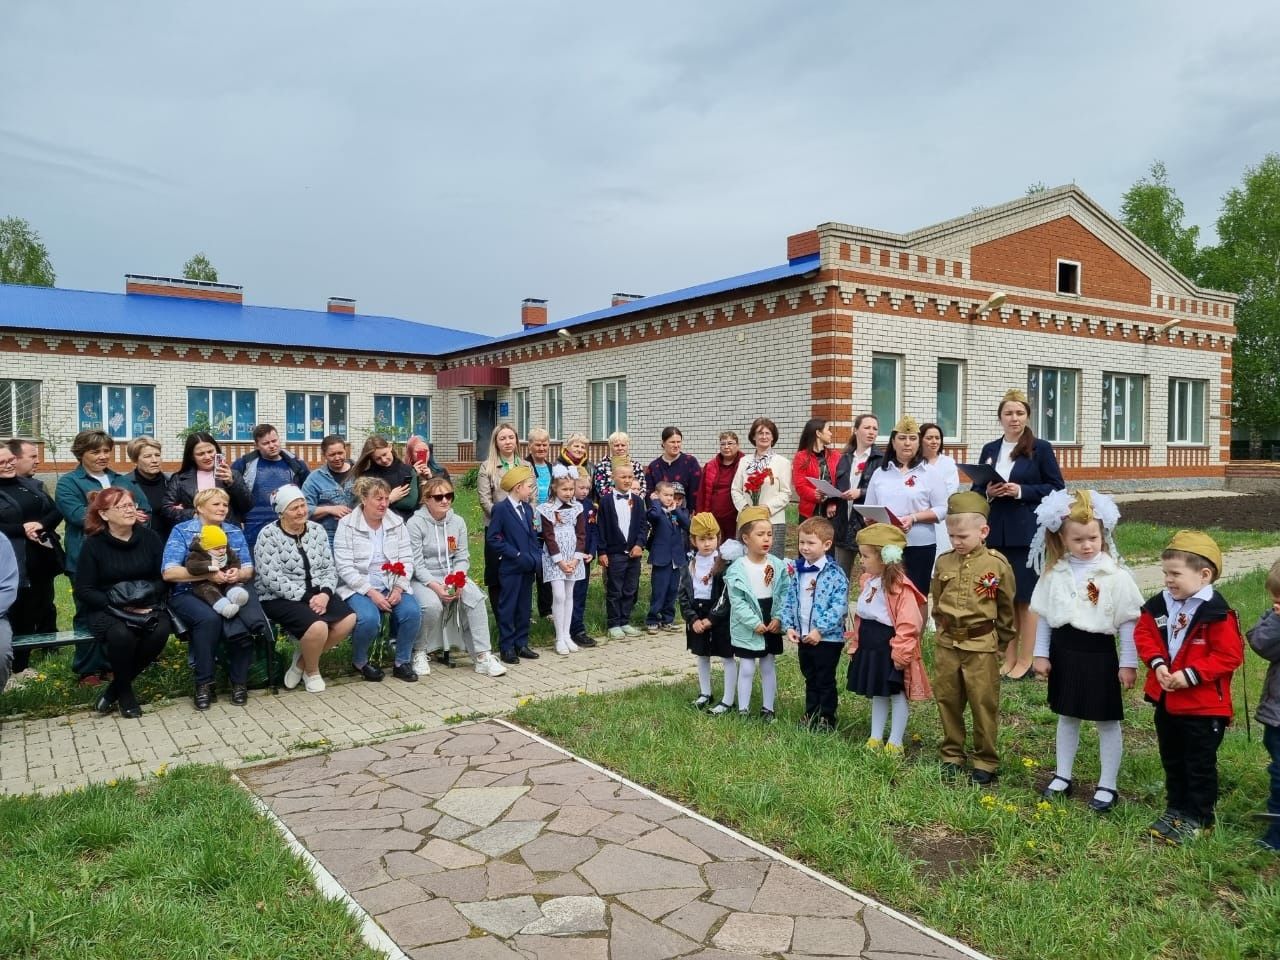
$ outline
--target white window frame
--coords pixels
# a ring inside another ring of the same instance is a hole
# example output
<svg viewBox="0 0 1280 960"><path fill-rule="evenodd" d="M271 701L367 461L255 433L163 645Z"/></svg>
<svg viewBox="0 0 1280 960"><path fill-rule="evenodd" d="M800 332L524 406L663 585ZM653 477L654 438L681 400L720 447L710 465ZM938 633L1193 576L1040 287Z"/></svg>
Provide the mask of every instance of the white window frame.
<svg viewBox="0 0 1280 960"><path fill-rule="evenodd" d="M345 393L320 390L288 390L285 395L285 429L281 438L283 443L320 443L325 436L337 434L345 438L349 436L351 419L351 406L350 395ZM306 424L303 438L290 437L289 412L289 397L299 395L303 398L303 407ZM311 414L310 399L315 396L324 396L324 424L322 437L313 439L311 435L310 420ZM345 406L345 424L334 424L331 412L331 400L334 396L341 398Z"/></svg>
<svg viewBox="0 0 1280 960"><path fill-rule="evenodd" d="M126 443L140 436L154 436L156 419L156 388L155 384L135 383L121 383L94 381L76 381L76 404L79 408L81 390L87 387L97 387L102 420L97 429L103 430L116 442ZM107 399L107 391L113 388L125 390L125 430L123 435L117 436L111 429L107 421L108 404ZM133 430L135 413L134 406L134 390L139 388L151 391L150 432L134 434ZM75 422L79 428L79 415Z"/></svg>
<svg viewBox="0 0 1280 960"><path fill-rule="evenodd" d="M469 393L464 393L459 395L458 421L459 425L459 441L464 442L475 442L473 395Z"/></svg>
<svg viewBox="0 0 1280 960"><path fill-rule="evenodd" d="M609 435L615 432L627 430L627 385L625 376L588 381L589 410L591 423L591 439L598 442L606 441ZM599 416L597 416L597 395L599 395Z"/></svg>
<svg viewBox="0 0 1280 960"><path fill-rule="evenodd" d="M1036 436L1056 444L1074 445L1079 443L1080 421L1081 370L1046 366L1028 366L1028 392L1032 398L1032 429ZM1061 417L1057 415L1060 405L1063 374L1069 374L1072 379L1072 432L1070 437L1062 436ZM1059 394L1054 400L1052 407L1047 403L1043 384L1046 371L1056 374ZM1046 428L1046 419L1050 411L1054 412L1054 430ZM1039 383L1033 385L1032 378L1039 374Z"/></svg>
<svg viewBox="0 0 1280 960"><path fill-rule="evenodd" d="M1062 258L1058 258L1056 262L1054 279L1055 289L1059 295L1064 295L1077 297L1081 296L1082 282L1082 264L1077 261ZM1061 271L1064 264L1075 268L1075 290L1061 290Z"/></svg>
<svg viewBox="0 0 1280 960"><path fill-rule="evenodd" d="M904 356L884 353L873 353L870 375L872 413L876 416L879 427L879 436L887 437L901 417L903 390L903 371L905 367ZM884 416L885 411L876 407L876 361L889 362L893 365L894 382L893 387L893 408L888 417Z"/></svg>
<svg viewBox="0 0 1280 960"><path fill-rule="evenodd" d="M1195 378L1169 378L1168 444L1178 446L1207 446L1209 381ZM1194 417L1190 415L1195 405L1194 400L1197 385L1203 393L1199 404L1200 418L1200 439L1194 439Z"/></svg>
<svg viewBox="0 0 1280 960"><path fill-rule="evenodd" d="M259 423L258 417L260 412L257 403L257 389L226 387L210 387L198 386L187 386L187 425L191 427L192 419L190 392L194 390L205 391L208 409L212 410L212 392L227 390L232 393L231 408L232 428L230 437L218 437L216 431L213 431L214 425L210 420L210 429L220 443L233 442L252 442L252 433L253 423L249 427L249 431L243 436L236 436L236 413L241 395L250 394L254 397L254 424Z"/></svg>
<svg viewBox="0 0 1280 960"><path fill-rule="evenodd" d="M16 378L1 378L0 383L0 436L34 440L40 433L42 381ZM23 408L19 401L22 392L28 393L24 401L30 404L27 413L29 424L23 422ZM21 426L29 426L29 430L21 430Z"/></svg>
<svg viewBox="0 0 1280 960"><path fill-rule="evenodd" d="M413 432L413 407L415 399L424 402L426 409L426 436L421 438L432 444L434 413L434 407L431 394L373 394L373 401L375 413L375 428L379 426L376 416L377 405L380 399L387 399L390 403L393 421L396 403L398 399L409 399L411 421L409 426L407 435L401 437L396 431L394 422L386 424L389 428L387 439L400 443L406 442L410 436L421 436Z"/></svg>
<svg viewBox="0 0 1280 960"><path fill-rule="evenodd" d="M513 414L517 435L527 441L531 425L530 392L528 388L520 388L513 391Z"/></svg>
<svg viewBox="0 0 1280 960"><path fill-rule="evenodd" d="M563 439L563 384L556 383L543 386L543 399L545 427L550 435L550 439L557 442Z"/></svg>
<svg viewBox="0 0 1280 960"><path fill-rule="evenodd" d="M1147 378L1140 374L1104 372L1102 381L1103 399L1101 432L1103 444L1145 445L1147 435ZM1116 419L1115 403L1118 398L1122 404L1120 415L1123 419L1125 436L1117 436L1115 431ZM1135 437L1132 423L1135 406L1135 396L1139 413L1139 428Z"/></svg>
<svg viewBox="0 0 1280 960"><path fill-rule="evenodd" d="M963 436L964 395L966 370L964 361L951 358L939 358L936 365L938 369L935 375L939 408L935 410L936 421L943 430L943 436L944 442L959 442ZM942 394L940 386L940 368L944 365L953 366L957 369L956 388L956 407L954 417L956 431L953 435L946 433L940 406Z"/></svg>

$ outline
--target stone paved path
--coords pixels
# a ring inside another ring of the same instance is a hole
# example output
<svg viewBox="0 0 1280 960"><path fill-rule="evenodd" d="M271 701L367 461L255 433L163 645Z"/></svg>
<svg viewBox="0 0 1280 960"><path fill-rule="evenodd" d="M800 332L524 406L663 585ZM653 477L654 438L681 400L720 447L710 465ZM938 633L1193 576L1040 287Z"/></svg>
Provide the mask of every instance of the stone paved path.
<svg viewBox="0 0 1280 960"><path fill-rule="evenodd" d="M412 960L726 960L751 958L905 960L915 957L948 960L980 956L677 806L499 721L469 724L240 772L241 779Z"/></svg>

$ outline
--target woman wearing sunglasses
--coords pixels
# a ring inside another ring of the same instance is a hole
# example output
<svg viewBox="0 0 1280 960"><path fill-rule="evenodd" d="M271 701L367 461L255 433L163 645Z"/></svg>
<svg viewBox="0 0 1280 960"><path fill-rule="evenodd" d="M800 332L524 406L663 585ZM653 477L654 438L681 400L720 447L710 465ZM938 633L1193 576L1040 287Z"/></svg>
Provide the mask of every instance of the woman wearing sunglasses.
<svg viewBox="0 0 1280 960"><path fill-rule="evenodd" d="M483 592L469 575L469 546L467 525L461 516L453 511L454 489L448 478L437 476L424 481L421 506L407 523L414 560L412 591L422 611L422 623L414 649L414 670L421 675L429 672L429 655L435 651L443 651L445 660L451 644L461 646L472 658L475 671L483 676L496 677L506 673L506 667L492 654L488 616ZM459 575L466 578L463 586L458 586Z"/></svg>

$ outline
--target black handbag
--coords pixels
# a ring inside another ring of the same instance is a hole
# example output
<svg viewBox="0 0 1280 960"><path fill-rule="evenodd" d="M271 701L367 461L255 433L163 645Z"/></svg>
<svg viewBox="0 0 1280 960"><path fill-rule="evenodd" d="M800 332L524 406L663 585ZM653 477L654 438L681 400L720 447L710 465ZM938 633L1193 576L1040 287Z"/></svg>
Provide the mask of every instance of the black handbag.
<svg viewBox="0 0 1280 960"><path fill-rule="evenodd" d="M108 603L107 612L132 628L147 631L153 630L158 626L160 614L164 612L164 588L162 583L158 581L140 579L119 582L107 590ZM141 613L125 608L148 608L148 612Z"/></svg>

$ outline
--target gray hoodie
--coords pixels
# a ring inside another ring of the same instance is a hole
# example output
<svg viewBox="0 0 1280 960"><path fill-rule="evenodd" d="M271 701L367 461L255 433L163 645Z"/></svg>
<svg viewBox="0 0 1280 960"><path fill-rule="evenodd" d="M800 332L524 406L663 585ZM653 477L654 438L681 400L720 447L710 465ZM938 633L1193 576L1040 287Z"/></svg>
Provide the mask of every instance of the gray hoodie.
<svg viewBox="0 0 1280 960"><path fill-rule="evenodd" d="M1247 633L1249 644L1256 653L1270 662L1264 683L1262 696L1255 715L1258 722L1271 727L1280 727L1280 616L1269 609Z"/></svg>
<svg viewBox="0 0 1280 960"><path fill-rule="evenodd" d="M468 530L465 521L451 509L442 520L434 520L424 505L416 511L407 524L414 555L414 579L421 584L442 583L449 573L455 571L467 572L469 579L460 598L468 609L484 601L484 594L470 578Z"/></svg>

